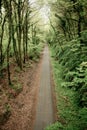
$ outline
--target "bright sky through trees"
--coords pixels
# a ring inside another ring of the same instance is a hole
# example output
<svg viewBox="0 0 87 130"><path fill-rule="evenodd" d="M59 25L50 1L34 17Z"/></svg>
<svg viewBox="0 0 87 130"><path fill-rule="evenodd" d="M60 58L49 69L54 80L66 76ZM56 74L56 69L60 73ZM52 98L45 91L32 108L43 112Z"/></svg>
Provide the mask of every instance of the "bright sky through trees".
<svg viewBox="0 0 87 130"><path fill-rule="evenodd" d="M40 12L44 22L44 24L47 24L49 22L49 18L48 18L50 10L50 8L46 5L45 5L41 8Z"/></svg>
<svg viewBox="0 0 87 130"><path fill-rule="evenodd" d="M41 17L43 23L41 23L45 25L49 23L49 15L50 9L46 1L43 1L41 5L41 2L40 2L36 0L30 0L28 1L32 4L32 8L33 7L39 8L39 13ZM41 6L41 7L40 8L40 6Z"/></svg>

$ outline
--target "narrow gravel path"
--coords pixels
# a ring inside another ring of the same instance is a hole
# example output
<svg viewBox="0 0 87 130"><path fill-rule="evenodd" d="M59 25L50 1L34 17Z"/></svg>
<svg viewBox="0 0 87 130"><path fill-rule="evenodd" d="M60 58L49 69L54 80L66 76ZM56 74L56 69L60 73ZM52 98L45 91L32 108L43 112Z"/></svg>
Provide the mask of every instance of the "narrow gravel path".
<svg viewBox="0 0 87 130"><path fill-rule="evenodd" d="M53 123L53 111L52 96L51 91L50 76L50 68L49 57L49 53L48 46L46 46L44 50L44 53L42 67L41 74L40 85L39 94L37 107L36 112L36 118L34 126L34 130L44 130L44 128L52 123Z"/></svg>

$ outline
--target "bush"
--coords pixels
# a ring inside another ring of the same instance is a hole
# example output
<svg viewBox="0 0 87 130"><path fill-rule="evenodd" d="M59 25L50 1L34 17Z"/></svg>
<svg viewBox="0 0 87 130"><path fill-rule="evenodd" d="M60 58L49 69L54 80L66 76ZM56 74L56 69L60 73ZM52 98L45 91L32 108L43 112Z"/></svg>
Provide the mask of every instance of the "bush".
<svg viewBox="0 0 87 130"><path fill-rule="evenodd" d="M29 54L29 58L32 60L38 60L36 59L40 58L40 54L43 46L41 44L35 45L31 44Z"/></svg>
<svg viewBox="0 0 87 130"><path fill-rule="evenodd" d="M57 102L58 115L61 119L62 121L63 119L64 124L62 124L63 127L59 129L59 128L56 127L56 124L53 125L55 129L56 130L86 130L87 128L87 94L87 62L85 60L87 58L82 59L82 56L78 56L81 57L79 64L75 65L75 68L70 70L71 67L69 65L66 69L66 64L61 64L64 62L63 60L67 59L67 66L69 62L74 60L66 58L66 55L63 54L63 58L62 56L60 57L61 61L56 59L55 56L55 50L53 50L55 48L51 48L52 52L53 63L54 77L56 85L56 89L58 104ZM51 130L51 126L50 125L49 129L46 130ZM69 50L66 52L68 53L72 53L73 52L68 52ZM86 56L85 54L84 52L84 56ZM64 55L65 57L65 59L64 59ZM84 63L83 61L84 60ZM72 63L73 65L73 62ZM65 72L67 73L64 73Z"/></svg>
<svg viewBox="0 0 87 130"><path fill-rule="evenodd" d="M61 123L59 122L57 122L47 127L45 130L63 130L63 127Z"/></svg>

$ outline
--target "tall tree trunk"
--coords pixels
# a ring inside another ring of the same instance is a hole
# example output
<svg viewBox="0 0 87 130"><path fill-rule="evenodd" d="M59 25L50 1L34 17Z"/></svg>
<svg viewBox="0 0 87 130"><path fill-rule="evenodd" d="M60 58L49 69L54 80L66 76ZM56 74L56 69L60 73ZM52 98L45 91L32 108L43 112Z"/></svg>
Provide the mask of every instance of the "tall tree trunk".
<svg viewBox="0 0 87 130"><path fill-rule="evenodd" d="M12 32L12 13L11 0L10 0L9 5L8 11L9 15L8 13L8 19L9 23L8 24L9 32L9 36L7 50L7 67L8 77L8 81L9 85L11 85L11 81L10 72L10 60L9 59L10 55L9 57L10 49L11 40Z"/></svg>
<svg viewBox="0 0 87 130"><path fill-rule="evenodd" d="M18 55L17 46L16 40L14 36L14 26L12 26L12 35L13 47L14 52L15 56L16 62L18 65L19 67L19 59Z"/></svg>
<svg viewBox="0 0 87 130"><path fill-rule="evenodd" d="M9 38L7 50L7 65L8 77L8 82L10 86L11 84L10 71L10 66L9 55L10 49L11 37L11 28L9 26Z"/></svg>
<svg viewBox="0 0 87 130"><path fill-rule="evenodd" d="M22 60L21 47L21 36L22 32L21 25L22 27L21 14L21 0L19 0L18 3L18 41L19 55L19 65L21 70L22 68Z"/></svg>
<svg viewBox="0 0 87 130"><path fill-rule="evenodd" d="M25 49L25 42L26 44L25 35L25 24L24 22L23 31L23 55L24 53L23 62L25 63L26 54Z"/></svg>
<svg viewBox="0 0 87 130"><path fill-rule="evenodd" d="M1 29L2 27L1 31L0 44L0 75L2 75L2 71L3 61L3 45L2 44L4 32L4 27L6 19L6 17L5 15L2 25Z"/></svg>
<svg viewBox="0 0 87 130"><path fill-rule="evenodd" d="M0 0L0 16L1 14L1 10L2 4L2 0Z"/></svg>
<svg viewBox="0 0 87 130"><path fill-rule="evenodd" d="M25 40L26 46L26 55L27 57L28 47L28 16L26 11L26 16L25 20L26 20L25 24L26 28L26 42Z"/></svg>

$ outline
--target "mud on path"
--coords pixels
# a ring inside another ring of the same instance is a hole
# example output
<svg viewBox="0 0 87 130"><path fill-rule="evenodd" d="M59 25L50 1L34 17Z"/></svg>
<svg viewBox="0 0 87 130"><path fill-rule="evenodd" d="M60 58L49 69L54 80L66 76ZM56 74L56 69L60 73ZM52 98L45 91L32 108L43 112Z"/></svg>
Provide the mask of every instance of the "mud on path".
<svg viewBox="0 0 87 130"><path fill-rule="evenodd" d="M3 96L2 102L3 100L3 102L7 102L9 103L11 107L11 115L8 120L7 122L2 125L0 125L0 130L32 130L32 125L35 115L36 98L37 96L39 86L38 88L38 86L40 78L40 74L41 68L42 60L40 59L39 63L32 63L32 67L28 68L27 67L24 71L17 75L19 77L18 79L20 83L21 81L23 88L23 89L21 93L15 97L15 96L14 94L14 98L10 98L9 101L8 100L6 96ZM4 82L4 88L6 84ZM6 89L5 87L5 91L7 91ZM0 100L1 102L1 98Z"/></svg>

